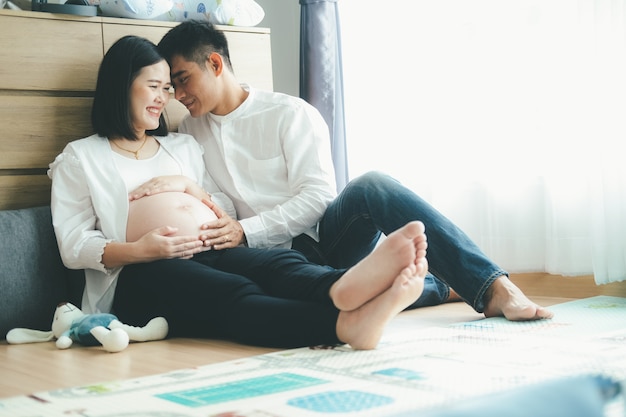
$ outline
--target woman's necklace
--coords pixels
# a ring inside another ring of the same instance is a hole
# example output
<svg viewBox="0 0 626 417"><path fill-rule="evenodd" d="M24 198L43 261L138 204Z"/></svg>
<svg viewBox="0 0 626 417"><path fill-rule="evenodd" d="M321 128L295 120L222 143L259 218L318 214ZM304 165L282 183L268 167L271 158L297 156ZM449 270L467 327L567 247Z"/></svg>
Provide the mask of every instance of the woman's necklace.
<svg viewBox="0 0 626 417"><path fill-rule="evenodd" d="M146 143L147 141L147 135L145 135L142 143L140 147L135 151L128 149L125 148L119 145L116 141L112 141L113 144L118 148L123 151L125 151L134 154L135 159L139 161L139 153Z"/></svg>

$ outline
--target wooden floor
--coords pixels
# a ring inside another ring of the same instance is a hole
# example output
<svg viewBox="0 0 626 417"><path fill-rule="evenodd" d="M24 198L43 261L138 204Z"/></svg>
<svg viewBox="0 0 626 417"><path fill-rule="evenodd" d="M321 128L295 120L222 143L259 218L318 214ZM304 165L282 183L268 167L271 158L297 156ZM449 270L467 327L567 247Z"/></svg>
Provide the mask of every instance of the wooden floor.
<svg viewBox="0 0 626 417"><path fill-rule="evenodd" d="M58 350L53 342L19 345L9 345L5 342L0 342L0 398L54 389L86 385L138 377L198 366L272 352L277 349L250 347L222 341L190 339L172 339L162 341L132 344L124 351L112 354L105 352L98 347L87 348L75 345L70 350ZM402 313L387 328L387 333L414 331L424 327L443 326L453 323L479 319L483 317L464 303L457 302L433 307L424 308ZM541 305L547 306L572 300L569 298L544 297L532 297L534 301Z"/></svg>

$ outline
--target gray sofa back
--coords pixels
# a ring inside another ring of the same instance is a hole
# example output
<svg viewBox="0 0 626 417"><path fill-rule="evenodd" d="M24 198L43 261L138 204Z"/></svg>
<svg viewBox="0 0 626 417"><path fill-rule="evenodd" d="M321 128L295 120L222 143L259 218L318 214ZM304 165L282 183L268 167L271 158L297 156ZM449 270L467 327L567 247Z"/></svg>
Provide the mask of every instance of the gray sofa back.
<svg viewBox="0 0 626 417"><path fill-rule="evenodd" d="M49 331L56 305L65 300L79 306L84 284L84 271L72 271L64 267L60 257L52 225L50 206L12 210L0 210L0 340L4 339L10 328L22 327Z"/></svg>

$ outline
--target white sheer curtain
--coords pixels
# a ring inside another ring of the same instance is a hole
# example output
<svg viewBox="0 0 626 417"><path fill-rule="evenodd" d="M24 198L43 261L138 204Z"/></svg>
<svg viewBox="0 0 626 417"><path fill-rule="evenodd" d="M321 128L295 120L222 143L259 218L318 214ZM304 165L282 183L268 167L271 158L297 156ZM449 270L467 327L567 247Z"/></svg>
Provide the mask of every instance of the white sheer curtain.
<svg viewBox="0 0 626 417"><path fill-rule="evenodd" d="M342 36L347 139L350 177L371 170L382 170L399 179L460 225L487 254L511 272L545 272L567 275L594 275L598 283L626 280L626 136L626 9L622 0L344 0L339 2Z"/></svg>

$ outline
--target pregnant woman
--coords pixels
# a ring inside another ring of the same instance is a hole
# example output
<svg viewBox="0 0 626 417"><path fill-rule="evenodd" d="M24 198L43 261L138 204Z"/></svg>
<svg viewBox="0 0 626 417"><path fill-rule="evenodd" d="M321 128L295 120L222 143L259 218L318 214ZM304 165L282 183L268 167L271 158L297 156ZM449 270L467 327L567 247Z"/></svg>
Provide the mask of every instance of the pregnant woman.
<svg viewBox="0 0 626 417"><path fill-rule="evenodd" d="M169 68L152 43L142 38L127 35L109 49L100 66L92 111L92 122L96 135L70 142L50 166L49 175L52 180L51 206L55 231L62 259L66 267L85 270L86 284L81 307L86 313L113 312L125 323L142 326L150 317L163 316L169 321L170 336L224 338L255 345L286 347L347 343L357 350L375 348L387 323L421 295L427 265L425 257L427 244L422 223L412 222L390 235L374 253L349 270L338 270L309 263L297 251L253 249L241 246L225 250L212 250L199 239L199 226L225 214L199 184L211 184L203 166L202 149L191 136L168 132L162 113L169 99L171 86ZM173 191L132 198L132 190L156 176L166 176L174 184Z"/></svg>

